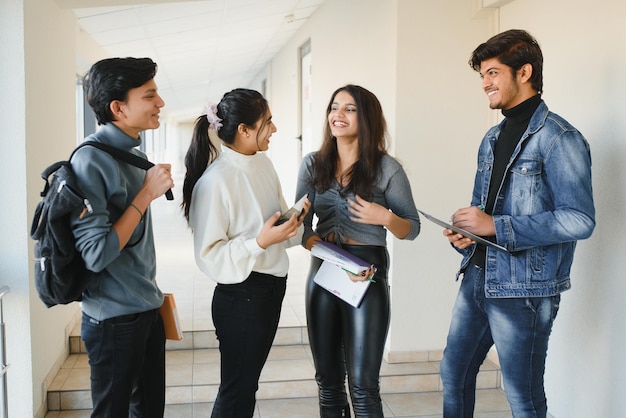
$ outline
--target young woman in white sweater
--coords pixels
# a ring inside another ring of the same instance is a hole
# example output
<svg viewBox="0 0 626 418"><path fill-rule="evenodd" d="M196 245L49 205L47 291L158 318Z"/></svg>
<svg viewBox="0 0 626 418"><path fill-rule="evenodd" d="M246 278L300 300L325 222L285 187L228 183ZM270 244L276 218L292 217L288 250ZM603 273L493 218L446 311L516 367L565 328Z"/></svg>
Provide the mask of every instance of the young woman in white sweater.
<svg viewBox="0 0 626 418"><path fill-rule="evenodd" d="M183 189L183 209L194 236L195 258L198 266L208 277L217 282L212 302L212 314L220 349L221 382L211 417L253 417L259 377L275 336L285 291L289 261L286 248L300 244L303 231L302 222L310 204L306 201L302 217L294 215L286 222L276 226L280 214L287 209L278 177L271 161L263 152L269 148L270 138L276 130L267 101L259 92L246 89L236 89L227 93L217 105L208 104L203 115L196 120L192 141L185 157L186 173ZM222 141L221 153L209 137L210 132L215 141Z"/></svg>

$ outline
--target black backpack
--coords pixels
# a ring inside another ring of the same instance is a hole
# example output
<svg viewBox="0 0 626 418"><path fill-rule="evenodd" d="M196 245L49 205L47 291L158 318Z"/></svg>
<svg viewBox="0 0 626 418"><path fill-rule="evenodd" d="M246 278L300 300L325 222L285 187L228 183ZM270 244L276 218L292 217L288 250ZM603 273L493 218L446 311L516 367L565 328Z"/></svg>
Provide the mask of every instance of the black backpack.
<svg viewBox="0 0 626 418"><path fill-rule="evenodd" d="M48 308L58 304L65 304L82 300L82 293L95 273L87 269L83 260L76 248L70 222L73 217L81 217L92 210L91 205L80 190L69 160L56 162L45 169L40 176L45 180L44 190L40 193L43 199L37 205L31 227L30 237L37 241L34 246L35 264L34 272L35 278L35 286L41 300ZM102 143L91 141L84 141L73 152L84 146L93 146L107 152L117 159L146 170L155 165L151 162L136 155ZM166 194L167 200L174 200L170 189Z"/></svg>

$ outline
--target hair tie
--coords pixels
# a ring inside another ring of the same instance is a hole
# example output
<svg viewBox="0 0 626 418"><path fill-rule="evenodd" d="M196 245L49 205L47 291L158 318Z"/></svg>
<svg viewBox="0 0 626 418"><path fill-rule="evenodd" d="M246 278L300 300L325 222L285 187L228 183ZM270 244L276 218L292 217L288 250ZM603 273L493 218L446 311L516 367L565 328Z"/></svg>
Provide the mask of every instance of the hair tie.
<svg viewBox="0 0 626 418"><path fill-rule="evenodd" d="M203 105L202 115L206 115L206 117L209 123L209 129L215 130L217 132L223 126L221 122L222 120L217 115L217 105L209 101L204 107Z"/></svg>

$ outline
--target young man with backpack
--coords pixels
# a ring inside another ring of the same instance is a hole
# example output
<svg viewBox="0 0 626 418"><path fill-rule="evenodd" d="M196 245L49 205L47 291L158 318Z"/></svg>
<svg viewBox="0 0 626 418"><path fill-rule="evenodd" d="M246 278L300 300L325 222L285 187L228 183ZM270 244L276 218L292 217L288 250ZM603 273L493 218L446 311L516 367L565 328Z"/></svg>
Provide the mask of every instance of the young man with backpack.
<svg viewBox="0 0 626 418"><path fill-rule="evenodd" d="M91 372L91 389L93 404L92 417L163 417L165 397L165 340L163 324L158 309L163 301L163 295L155 282L156 267L150 203L173 187L170 164L158 164L147 171L117 160L110 154L91 145L77 150L70 160L79 185L92 209L72 221L72 229L78 249L88 269L95 272L82 296L82 323L81 334L87 350ZM85 139L110 145L146 158L136 147L141 144L140 131L159 128L159 114L164 102L158 93L154 78L158 67L150 58L111 58L96 62L82 80L89 106L94 110L100 130Z"/></svg>

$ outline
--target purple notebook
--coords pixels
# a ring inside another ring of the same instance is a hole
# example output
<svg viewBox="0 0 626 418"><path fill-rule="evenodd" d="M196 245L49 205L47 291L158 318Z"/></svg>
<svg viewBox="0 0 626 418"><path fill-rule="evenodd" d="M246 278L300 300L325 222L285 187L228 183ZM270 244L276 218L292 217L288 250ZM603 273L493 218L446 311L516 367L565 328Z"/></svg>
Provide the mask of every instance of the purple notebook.
<svg viewBox="0 0 626 418"><path fill-rule="evenodd" d="M370 267L370 263L367 262L339 247L331 243L324 241L320 241L313 246L311 250L311 254L323 260L328 261L353 274L357 275L366 270Z"/></svg>

